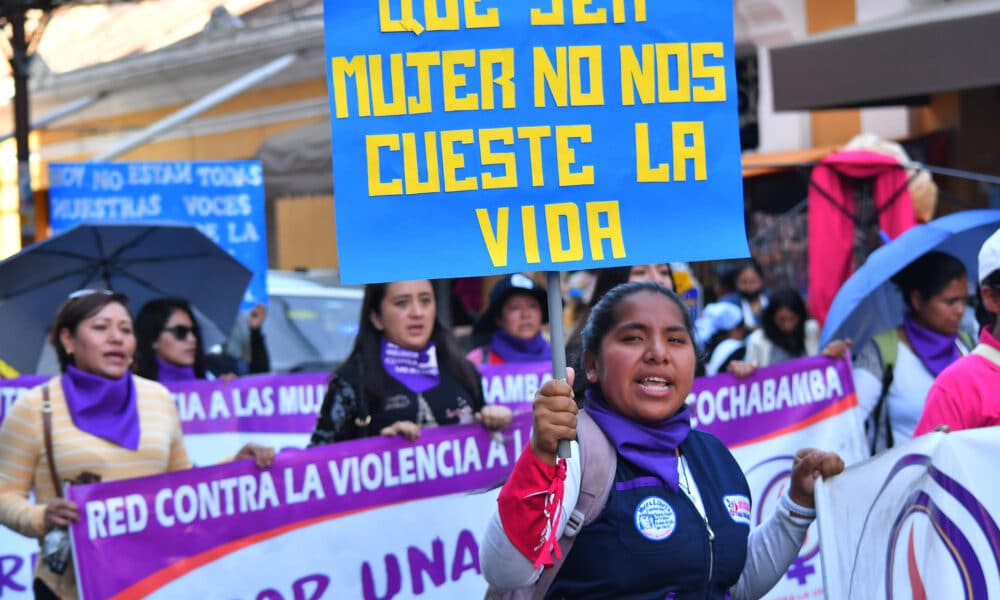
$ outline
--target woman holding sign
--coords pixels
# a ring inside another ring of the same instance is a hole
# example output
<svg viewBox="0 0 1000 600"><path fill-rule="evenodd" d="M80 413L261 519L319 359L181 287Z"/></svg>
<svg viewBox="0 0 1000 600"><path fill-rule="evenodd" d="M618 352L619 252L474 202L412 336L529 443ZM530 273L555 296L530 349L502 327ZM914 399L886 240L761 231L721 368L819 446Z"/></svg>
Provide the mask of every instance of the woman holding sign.
<svg viewBox="0 0 1000 600"><path fill-rule="evenodd" d="M35 572L35 598L75 598L78 592L69 552L69 541L65 528L79 519L78 505L62 497L63 483L106 481L142 477L191 467L184 445L177 410L169 391L159 384L131 374L130 370L136 347L133 320L124 295L108 291L82 290L71 295L58 311L49 338L57 353L62 374L31 390L17 400L0 428L0 523L26 536L38 538L43 544ZM254 457L259 467L270 465L273 451L249 443L235 458ZM32 491L36 501L27 499Z"/></svg>
<svg viewBox="0 0 1000 600"><path fill-rule="evenodd" d="M648 283L628 283L611 290L594 308L583 331L586 408L578 413L571 386L575 375L569 371L569 382L549 380L535 396L532 437L499 495L499 510L490 523L481 551L482 571L493 587L493 597L527 597L525 588L556 598L606 597L610 598L759 597L774 585L797 556L814 515L813 490L816 478L841 472L844 465L837 455L809 449L797 453L788 492L782 497L775 515L751 533L751 502L747 481L729 450L712 435L692 429L685 400L692 388L696 359L689 313L681 298L660 286ZM563 439L574 440L570 459L556 463L557 443ZM552 560L556 543L563 547L563 559ZM604 482L603 493L588 487L594 480Z"/></svg>
<svg viewBox="0 0 1000 600"><path fill-rule="evenodd" d="M428 279L367 285L365 289L358 332L353 350L342 366L337 369L330 383L309 446L378 435L389 436L401 435L411 440L418 439L422 427L479 422L491 429L502 429L510 423L512 416L510 408L494 405L484 406L480 377L472 364L463 358L451 334L436 317L436 302L433 287Z"/></svg>

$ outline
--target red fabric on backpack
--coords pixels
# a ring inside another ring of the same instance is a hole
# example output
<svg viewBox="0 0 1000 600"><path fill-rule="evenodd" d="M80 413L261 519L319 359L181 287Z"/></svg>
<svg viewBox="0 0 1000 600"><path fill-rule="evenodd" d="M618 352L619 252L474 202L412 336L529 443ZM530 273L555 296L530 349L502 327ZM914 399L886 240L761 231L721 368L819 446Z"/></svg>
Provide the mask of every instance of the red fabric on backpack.
<svg viewBox="0 0 1000 600"><path fill-rule="evenodd" d="M562 487L565 476L565 458L556 466L548 465L536 456L529 444L526 444L509 479L502 488L498 497L498 511L505 531L515 547L538 566L553 564L552 553L554 548L559 559L561 555L552 535L556 526L551 523L552 515L558 520L558 512L554 515L548 510L553 486Z"/></svg>
<svg viewBox="0 0 1000 600"><path fill-rule="evenodd" d="M867 151L845 151L829 155L812 169L808 198L808 303L810 312L820 323L824 322L836 293L852 272L852 249L854 240L856 211L850 179L873 179L872 194L880 228L892 240L918 222L907 187L908 179L906 171L894 157Z"/></svg>

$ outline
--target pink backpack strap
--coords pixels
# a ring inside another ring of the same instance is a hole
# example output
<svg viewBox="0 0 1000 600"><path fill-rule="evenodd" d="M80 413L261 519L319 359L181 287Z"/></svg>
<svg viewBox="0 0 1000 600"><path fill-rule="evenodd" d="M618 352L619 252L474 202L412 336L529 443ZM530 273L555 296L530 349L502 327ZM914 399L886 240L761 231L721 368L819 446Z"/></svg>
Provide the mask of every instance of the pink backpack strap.
<svg viewBox="0 0 1000 600"><path fill-rule="evenodd" d="M603 511L616 475L617 461L616 451L601 429L585 411L578 412L577 425L578 446L580 450L581 476L580 492L574 509L569 518L559 544L563 558L555 560L552 566L544 570L533 586L511 590L499 591L491 588L486 595L486 600L543 600L549 588L554 581L580 530L598 518Z"/></svg>

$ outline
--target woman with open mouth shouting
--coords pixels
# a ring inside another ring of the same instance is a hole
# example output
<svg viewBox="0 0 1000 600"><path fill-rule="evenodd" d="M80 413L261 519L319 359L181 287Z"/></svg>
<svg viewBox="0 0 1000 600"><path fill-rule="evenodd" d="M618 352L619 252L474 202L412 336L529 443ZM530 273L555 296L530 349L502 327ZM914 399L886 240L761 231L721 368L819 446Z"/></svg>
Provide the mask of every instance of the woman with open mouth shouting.
<svg viewBox="0 0 1000 600"><path fill-rule="evenodd" d="M137 346L133 320L125 295L107 290L82 290L71 294L56 314L49 339L56 351L62 374L26 392L14 404L0 427L0 523L26 536L39 538L41 547L33 588L35 598L77 598L77 587L66 528L79 519L80 507L62 496L63 482L89 483L138 478L192 467L185 449L177 409L169 391L159 383L132 374L131 369ZM253 458L260 469L271 465L275 451L249 443L234 458ZM29 500L29 492L34 492L34 501Z"/></svg>
<svg viewBox="0 0 1000 600"><path fill-rule="evenodd" d="M501 493L481 548L481 565L491 588L487 598L758 598L776 584L797 556L814 515L813 488L817 477L838 474L844 466L838 455L809 449L797 453L789 487L773 517L751 532L751 498L746 478L728 449L713 435L692 429L686 399L692 389L696 357L689 311L677 295L657 284L633 282L614 287L593 309L583 331L582 375L587 381L584 408L579 413L572 392L574 373L569 370L569 381L550 380L535 394L532 436ZM564 439L573 440L570 459L556 461L557 443Z"/></svg>

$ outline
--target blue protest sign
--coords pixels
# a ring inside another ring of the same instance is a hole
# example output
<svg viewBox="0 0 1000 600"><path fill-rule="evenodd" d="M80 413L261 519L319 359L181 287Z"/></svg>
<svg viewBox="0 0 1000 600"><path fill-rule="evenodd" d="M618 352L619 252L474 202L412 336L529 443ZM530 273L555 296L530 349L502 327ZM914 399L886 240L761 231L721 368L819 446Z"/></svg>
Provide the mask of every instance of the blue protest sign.
<svg viewBox="0 0 1000 600"><path fill-rule="evenodd" d="M180 161L176 162L120 162L54 163L49 166L50 221L53 233L58 233L84 221L99 222L175 221L194 225L254 273L244 296L241 309L249 309L259 303L267 303L266 274L268 265L263 181L262 170L258 161L232 161L202 162Z"/></svg>
<svg viewBox="0 0 1000 600"><path fill-rule="evenodd" d="M326 0L324 11L341 279L353 282L480 275L530 270L561 270L748 256L744 227L731 0L700 0L696 2L649 2L642 0L367 0L350 2Z"/></svg>

